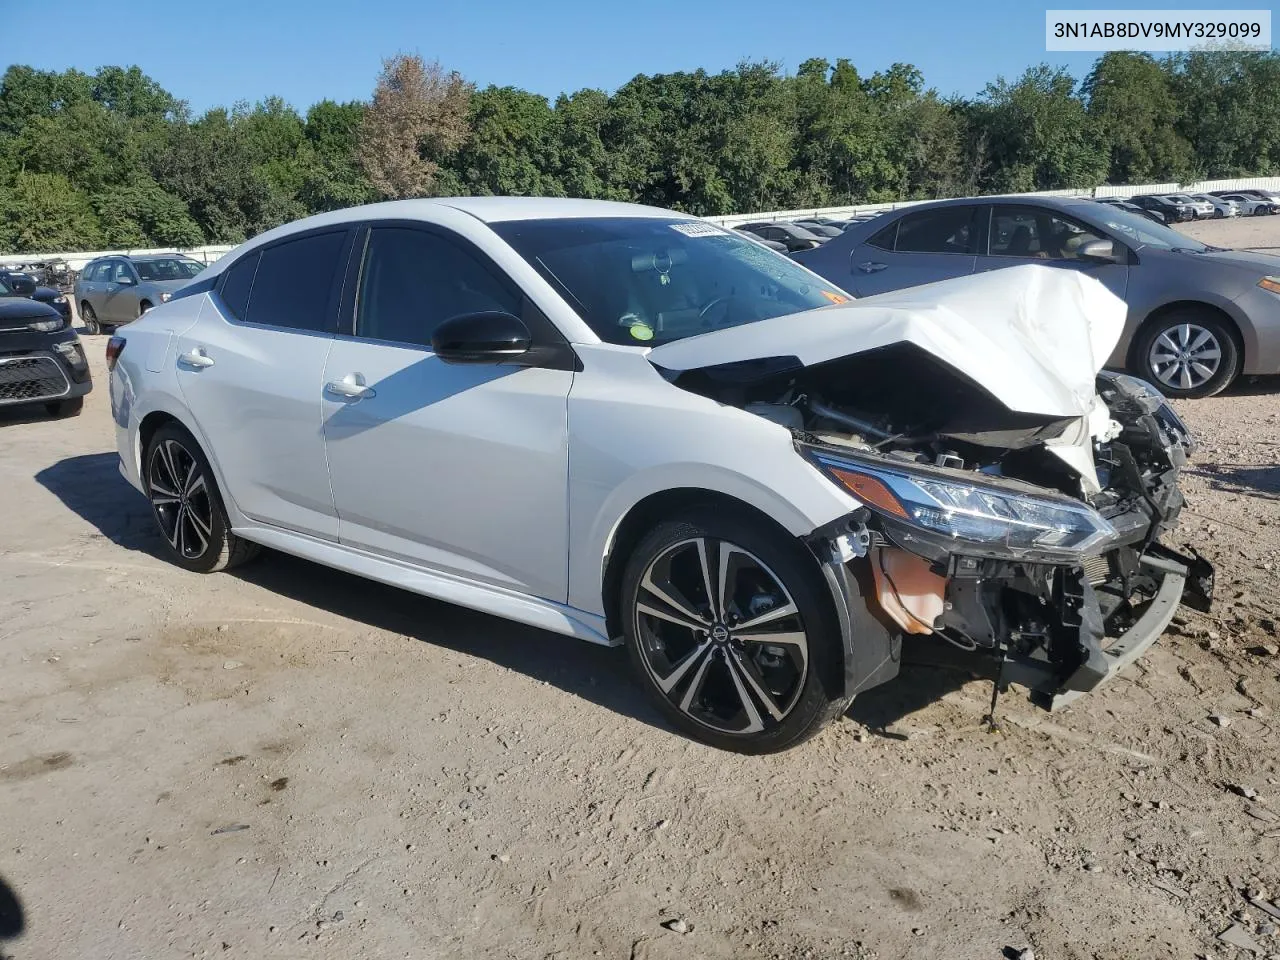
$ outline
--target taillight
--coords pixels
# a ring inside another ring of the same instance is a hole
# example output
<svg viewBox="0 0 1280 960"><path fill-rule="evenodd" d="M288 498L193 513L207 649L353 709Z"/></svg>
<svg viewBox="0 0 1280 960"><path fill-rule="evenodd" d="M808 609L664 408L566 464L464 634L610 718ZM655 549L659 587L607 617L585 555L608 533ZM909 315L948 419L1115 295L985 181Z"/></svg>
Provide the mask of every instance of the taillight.
<svg viewBox="0 0 1280 960"><path fill-rule="evenodd" d="M121 354L126 344L126 338L119 336L112 336L108 341L105 353L107 366L109 371L114 369Z"/></svg>

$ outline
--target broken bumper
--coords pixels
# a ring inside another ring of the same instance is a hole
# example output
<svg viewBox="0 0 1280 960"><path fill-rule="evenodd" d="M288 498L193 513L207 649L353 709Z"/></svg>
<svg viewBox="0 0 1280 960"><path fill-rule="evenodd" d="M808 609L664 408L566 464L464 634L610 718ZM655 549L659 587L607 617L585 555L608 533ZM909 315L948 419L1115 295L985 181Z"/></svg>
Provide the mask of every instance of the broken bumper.
<svg viewBox="0 0 1280 960"><path fill-rule="evenodd" d="M1059 710L1106 683L1128 667L1150 648L1162 635L1172 618L1180 602L1187 582L1185 576L1169 571L1156 595L1149 604L1146 610L1130 628L1100 653L1106 664L1105 671L1094 679L1091 685L1082 689L1068 689L1052 696L1048 704L1050 711Z"/></svg>

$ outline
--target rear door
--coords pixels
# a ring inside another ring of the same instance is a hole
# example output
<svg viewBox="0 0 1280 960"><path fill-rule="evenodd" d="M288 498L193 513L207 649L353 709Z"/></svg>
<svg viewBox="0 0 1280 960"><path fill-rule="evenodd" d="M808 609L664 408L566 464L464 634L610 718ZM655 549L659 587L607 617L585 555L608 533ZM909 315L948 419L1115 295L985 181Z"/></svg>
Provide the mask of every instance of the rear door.
<svg viewBox="0 0 1280 960"><path fill-rule="evenodd" d="M978 272L1029 263L1056 268L1077 270L1097 279L1123 300L1127 292L1129 249L1113 236L1049 208L1030 205L999 204L991 206L986 253L978 258ZM1118 261L1110 263L1079 259L1077 252L1083 244L1098 239L1111 241Z"/></svg>
<svg viewBox="0 0 1280 960"><path fill-rule="evenodd" d="M849 288L860 297L967 275L974 271L977 247L979 205L950 205L907 214L895 219L851 251Z"/></svg>
<svg viewBox="0 0 1280 960"><path fill-rule="evenodd" d="M353 231L344 226L300 233L244 255L222 274L197 323L178 337L176 360L179 384L216 463L220 466L227 491L241 512L256 520L324 539L337 540L337 519L330 490L321 423L324 366L334 337Z"/></svg>

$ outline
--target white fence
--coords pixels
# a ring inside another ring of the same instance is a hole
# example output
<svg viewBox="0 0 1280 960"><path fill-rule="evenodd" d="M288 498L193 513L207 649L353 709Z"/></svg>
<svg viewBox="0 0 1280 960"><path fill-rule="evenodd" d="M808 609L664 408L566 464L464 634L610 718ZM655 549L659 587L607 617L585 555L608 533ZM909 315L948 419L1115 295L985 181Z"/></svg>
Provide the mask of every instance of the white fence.
<svg viewBox="0 0 1280 960"><path fill-rule="evenodd" d="M1260 189L1280 192L1280 177L1244 178L1208 180L1185 184L1169 183L1131 185L1102 185L1086 188L1033 192L1017 196L1127 197L1142 194L1191 193L1218 190ZM65 260L72 269L78 271L90 260L107 255L137 255L179 252L208 264L214 262L232 249L234 245L211 245L183 250L168 248L5 255L0 255L0 265L31 263L55 259ZM792 220L813 217L847 217L896 209L928 201L915 200L792 210L778 210L705 218L724 227L762 220Z"/></svg>
<svg viewBox="0 0 1280 960"><path fill-rule="evenodd" d="M51 260L65 260L70 268L76 271L81 270L86 263L97 258L112 255L145 255L179 253L200 261L207 265L216 261L223 255L233 249L235 245L210 245L200 247L183 249L175 248L128 249L93 251L0 255L0 265L36 263Z"/></svg>
<svg viewBox="0 0 1280 960"><path fill-rule="evenodd" d="M1103 185L1085 188L1032 192L1014 195L1026 196L1115 197L1123 198L1144 194L1194 193L1218 190L1259 189L1280 192L1280 177L1257 177L1251 178L1208 180L1185 184L1169 183L1126 185ZM815 217L845 217L889 211L928 201L915 200L796 210L772 211L705 218L722 226L732 226L764 220L792 220Z"/></svg>

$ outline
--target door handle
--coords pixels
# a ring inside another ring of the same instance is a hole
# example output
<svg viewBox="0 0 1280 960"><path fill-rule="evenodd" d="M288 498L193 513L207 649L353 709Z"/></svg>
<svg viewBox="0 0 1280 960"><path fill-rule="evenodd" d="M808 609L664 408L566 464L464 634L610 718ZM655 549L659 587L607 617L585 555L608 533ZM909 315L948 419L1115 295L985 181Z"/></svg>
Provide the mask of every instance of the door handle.
<svg viewBox="0 0 1280 960"><path fill-rule="evenodd" d="M342 380L332 381L325 384L325 391L349 399L362 399L374 397L376 393L373 389L365 385L363 376L358 373L347 374Z"/></svg>
<svg viewBox="0 0 1280 960"><path fill-rule="evenodd" d="M185 353L181 354L178 358L180 362L195 368L206 368L214 365L214 360L205 353L203 348L197 347Z"/></svg>
<svg viewBox="0 0 1280 960"><path fill-rule="evenodd" d="M880 271L887 268L888 264L870 261L858 264L859 269L868 274Z"/></svg>

